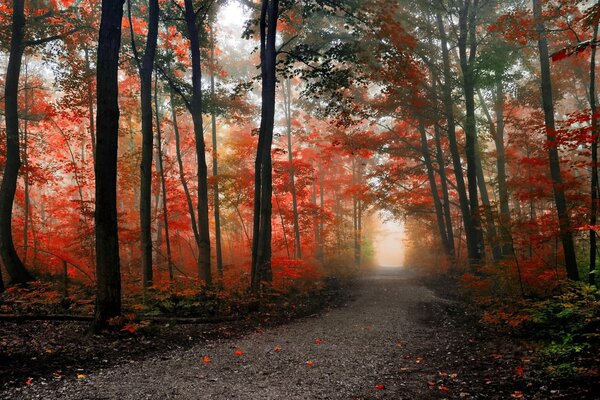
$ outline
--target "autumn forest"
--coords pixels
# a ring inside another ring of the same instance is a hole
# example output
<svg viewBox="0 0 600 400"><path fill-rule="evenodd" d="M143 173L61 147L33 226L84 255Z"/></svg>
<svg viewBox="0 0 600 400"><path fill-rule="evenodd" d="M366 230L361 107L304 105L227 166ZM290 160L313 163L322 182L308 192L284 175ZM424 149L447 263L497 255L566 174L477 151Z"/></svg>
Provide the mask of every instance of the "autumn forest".
<svg viewBox="0 0 600 400"><path fill-rule="evenodd" d="M81 399L198 398L364 398L591 399L600 379L600 292L597 288L600 226L598 71L600 2L590 0L0 0L0 397Z"/></svg>

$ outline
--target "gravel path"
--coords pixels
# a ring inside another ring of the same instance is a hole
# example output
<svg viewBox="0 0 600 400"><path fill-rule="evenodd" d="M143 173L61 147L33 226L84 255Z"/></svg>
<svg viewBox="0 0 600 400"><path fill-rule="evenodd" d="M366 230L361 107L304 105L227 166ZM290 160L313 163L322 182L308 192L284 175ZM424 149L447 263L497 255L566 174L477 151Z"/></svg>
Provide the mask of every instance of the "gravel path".
<svg viewBox="0 0 600 400"><path fill-rule="evenodd" d="M425 345L443 347L447 330L443 322L444 302L414 280L409 271L388 269L362 279L359 286L356 300L344 307L328 311L320 316L297 320L287 325L252 333L240 339L218 341L194 346L187 350L178 350L136 362L82 374L79 378L45 384L34 384L16 389L6 398L17 399L283 399L375 399L379 398L402 399L431 398L472 398L469 393L448 392L427 382L438 374L439 365L422 353Z"/></svg>

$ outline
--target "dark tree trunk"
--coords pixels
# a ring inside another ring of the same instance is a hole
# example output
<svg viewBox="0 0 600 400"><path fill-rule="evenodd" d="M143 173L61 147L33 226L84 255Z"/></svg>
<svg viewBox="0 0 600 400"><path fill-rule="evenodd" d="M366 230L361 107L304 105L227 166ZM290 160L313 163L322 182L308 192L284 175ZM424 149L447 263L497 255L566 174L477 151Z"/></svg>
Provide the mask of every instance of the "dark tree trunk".
<svg viewBox="0 0 600 400"><path fill-rule="evenodd" d="M180 140L180 136L177 119L177 115L173 100L173 94L172 92L170 98L171 108L171 112L173 127L173 131L175 138L176 157L179 171L180 179L184 192L190 216L192 229L196 243L199 241L199 236L195 214L193 205L188 185L186 180L181 151Z"/></svg>
<svg viewBox="0 0 600 400"><path fill-rule="evenodd" d="M423 156L427 172L430 188L434 202L434 206L440 239L444 248L445 253L449 257L453 256L448 239L444 218L442 205L439 194L435 177L435 173L429 149L426 130L423 124L419 123L418 129L420 134L421 144L421 152Z"/></svg>
<svg viewBox="0 0 600 400"><path fill-rule="evenodd" d="M97 59L97 106L96 129L97 137L95 171L95 224L96 246L96 270L97 288L95 318L94 323L97 328L104 326L110 318L121 315L121 284L118 233L117 194L117 165L119 122L118 91L118 77L119 55L121 40L121 28L124 0L103 0Z"/></svg>
<svg viewBox="0 0 600 400"><path fill-rule="evenodd" d="M476 144L476 158L477 178L477 182L480 194L485 217L486 236L491 249L494 262L498 262L502 257L502 253L499 238L494 219L494 216L485 181L480 149L478 144Z"/></svg>
<svg viewBox="0 0 600 400"><path fill-rule="evenodd" d="M18 176L21 165L18 106L18 89L24 45L23 41L25 25L24 6L24 0L14 0L11 33L10 53L5 82L5 115L7 146L6 151L6 162L2 182L0 188L0 258L10 277L11 283L22 284L35 279L26 269L15 250L12 233L12 214L14 198L16 193Z"/></svg>
<svg viewBox="0 0 600 400"><path fill-rule="evenodd" d="M452 92L452 74L450 66L450 59L446 34L441 14L437 14L436 16L440 37L442 52L444 81L443 92L443 102L444 102L448 139L456 182L456 186L466 239L469 262L472 266L478 264L481 258L481 247L478 239L480 232L477 231L472 218L463 175L461 158L456 137L456 124L454 116Z"/></svg>
<svg viewBox="0 0 600 400"><path fill-rule="evenodd" d="M290 175L290 191L292 196L294 235L294 256L297 260L302 258L298 208L295 181L295 169L293 163L292 135L291 120L292 116L291 111L291 83L289 77L286 80L284 90L284 100L287 130L287 138L288 160L290 167L289 173Z"/></svg>
<svg viewBox="0 0 600 400"><path fill-rule="evenodd" d="M589 232L590 238L590 252L588 281L591 285L595 285L597 238L596 228L597 220L598 194L598 122L596 92L596 60L597 46L592 45L590 68L590 81L589 96L592 119L592 143L591 188L591 199L590 222L591 228ZM598 33L598 22L594 27L592 44L597 43Z"/></svg>
<svg viewBox="0 0 600 400"><path fill-rule="evenodd" d="M551 178L553 182L553 188L559 223L560 237L563 247L565 262L565 266L568 278L574 280L579 280L579 275L569 215L562 180L558 150L556 141L554 107L553 100L549 56L545 27L542 19L542 8L540 0L533 0L533 7L534 17L536 21L536 29L539 36L538 43L541 71L541 83L542 101L545 119L545 126L548 145L548 152Z"/></svg>
<svg viewBox="0 0 600 400"><path fill-rule="evenodd" d="M459 32L458 45L460 64L463 77L463 88L465 99L466 116L465 121L465 151L467 166L467 175L469 202L470 218L476 235L471 241L470 258L472 263L476 265L480 263L483 255L481 222L479 212L477 175L477 135L475 113L475 61L477 45L476 38L476 14L479 0L464 0L459 12Z"/></svg>
<svg viewBox="0 0 600 400"><path fill-rule="evenodd" d="M259 140L255 165L255 197L252 254L251 286L254 291L258 290L264 282L272 282L271 255L271 244L272 228L271 224L272 206L272 169L271 150L273 135L275 104L276 78L276 35L279 10L279 0L262 0L260 20L260 49L262 93L261 122L259 132Z"/></svg>
<svg viewBox="0 0 600 400"><path fill-rule="evenodd" d="M211 266L208 197L207 169L203 131L202 106L201 60L199 32L197 22L197 14L194 8L192 0L184 0L185 20L190 46L192 69L192 90L191 111L194 130L197 165L198 186L197 190L198 238L197 244L199 252L198 257L198 273L201 280L208 285L212 284Z"/></svg>
<svg viewBox="0 0 600 400"><path fill-rule="evenodd" d="M454 240L453 225L452 221L451 208L447 182L447 177L445 169L445 163L442 151L441 140L441 133L439 125L436 124L434 128L435 132L436 156L436 160L438 164L438 173L440 176L441 187L443 198L443 205L445 228L448 244L450 248L450 257L453 259L456 255Z"/></svg>
<svg viewBox="0 0 600 400"><path fill-rule="evenodd" d="M160 181L162 197L162 207L165 235L165 240L167 256L167 262L170 286L174 280L173 267L172 254L169 230L168 208L165 173L163 163L162 137L162 133L158 100L158 82L155 78L155 90L154 94L157 140L157 152L156 167L160 177Z"/></svg>
<svg viewBox="0 0 600 400"><path fill-rule="evenodd" d="M215 236L216 264L219 277L222 278L224 273L223 266L221 236L220 202L219 195L218 168L218 148L217 137L216 116L216 112L213 106L211 113L212 143L212 162L213 186L213 193L215 228ZM211 69L215 66L214 32L211 28L211 46L210 57ZM210 82L211 88L211 93L214 102L215 94L215 83L214 70L211 70Z"/></svg>
<svg viewBox="0 0 600 400"><path fill-rule="evenodd" d="M139 59L136 45L131 17L131 4L128 0L128 7L132 45L134 56L138 65L140 79L141 99L140 103L141 109L141 120L142 142L140 170L140 218L141 236L140 240L144 291L153 284L153 275L151 213L152 181L153 135L152 94L152 80L158 35L159 9L158 0L149 0L148 17L148 31L145 49L141 62Z"/></svg>

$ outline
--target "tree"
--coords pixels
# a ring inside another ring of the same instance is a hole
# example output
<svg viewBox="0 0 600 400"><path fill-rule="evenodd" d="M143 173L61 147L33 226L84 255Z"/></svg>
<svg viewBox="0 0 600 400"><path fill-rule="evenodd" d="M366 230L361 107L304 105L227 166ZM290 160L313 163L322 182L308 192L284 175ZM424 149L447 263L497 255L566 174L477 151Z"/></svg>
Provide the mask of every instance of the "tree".
<svg viewBox="0 0 600 400"><path fill-rule="evenodd" d="M25 45L24 38L25 23L24 0L13 0L13 9L11 31L10 53L5 82L5 116L7 145L6 160L2 182L0 189L0 257L13 283L21 284L35 279L26 269L15 250L12 233L12 221L13 203L17 187L17 182L21 161L19 129L18 102L19 80L24 49Z"/></svg>
<svg viewBox="0 0 600 400"><path fill-rule="evenodd" d="M104 327L110 318L121 315L121 286L118 229L117 200L117 159L119 126L118 79L119 58L121 39L121 27L124 0L102 0L102 6L97 55L97 104L96 133L97 137L95 171L96 184L95 193L96 276L96 302L94 326L98 328Z"/></svg>
<svg viewBox="0 0 600 400"><path fill-rule="evenodd" d="M159 5L158 0L149 0L148 15L148 31L145 49L142 59L140 59L135 41L133 22L131 14L131 0L128 0L129 22L132 48L141 81L140 100L142 129L142 154L140 168L141 173L140 184L140 212L142 267L143 275L143 287L145 291L153 283L152 252L151 206L152 184L153 133L152 96L152 79L158 36L159 12Z"/></svg>
<svg viewBox="0 0 600 400"><path fill-rule="evenodd" d="M272 228L271 224L272 206L272 166L271 149L273 137L275 106L276 76L276 59L277 55L276 44L277 23L279 12L279 0L262 0L259 23L260 37L260 61L262 89L261 106L261 121L259 131L259 139L255 164L255 186L251 281L252 290L258 290L264 282L272 281L271 256L271 242Z"/></svg>
<svg viewBox="0 0 600 400"><path fill-rule="evenodd" d="M564 252L565 266L568 278L574 280L579 280L579 276L569 214L563 187L557 141L551 78L549 54L545 26L542 17L542 9L541 0L533 0L533 13L535 20L535 26L538 37L538 48L541 71L540 80L542 102L544 114L545 130L548 143L548 156L556 209L559 222L559 232Z"/></svg>

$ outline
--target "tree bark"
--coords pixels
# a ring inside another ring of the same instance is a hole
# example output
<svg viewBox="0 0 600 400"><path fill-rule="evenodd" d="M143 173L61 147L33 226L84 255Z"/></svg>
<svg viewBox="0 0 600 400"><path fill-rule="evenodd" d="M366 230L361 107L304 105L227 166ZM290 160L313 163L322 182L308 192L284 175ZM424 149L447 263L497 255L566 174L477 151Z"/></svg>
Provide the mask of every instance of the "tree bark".
<svg viewBox="0 0 600 400"><path fill-rule="evenodd" d="M289 168L290 180L290 190L292 197L293 216L294 238L294 257L297 259L302 259L300 230L299 227L299 216L295 180L295 169L293 163L292 135L291 120L292 116L291 111L291 83L289 77L285 80L284 95L284 106L286 118L287 138L287 144Z"/></svg>
<svg viewBox="0 0 600 400"><path fill-rule="evenodd" d="M212 145L212 164L213 186L214 219L215 221L215 239L216 261L217 270L220 278L223 278L224 271L223 270L221 235L220 202L219 195L218 168L218 146L217 137L216 114L214 107L211 111ZM211 93L213 100L213 105L215 98L215 76L214 72L215 60L215 42L213 29L211 29L211 44L210 55L211 73L210 77Z"/></svg>
<svg viewBox="0 0 600 400"><path fill-rule="evenodd" d="M436 220L441 241L445 252L448 257L452 256L451 248L448 239L444 218L442 205L439 194L435 177L435 173L429 149L426 130L423 124L419 121L418 130L420 134L421 146L421 152L423 156L427 172L430 188L434 202L434 208L436 216Z"/></svg>
<svg viewBox="0 0 600 400"><path fill-rule="evenodd" d="M176 155L181 183L183 188L190 216L192 229L194 236L195 242L199 243L199 236L195 213L188 185L186 180L181 151L179 129L177 119L177 115L173 99L173 93L171 92L170 100L173 129L175 140Z"/></svg>
<svg viewBox="0 0 600 400"><path fill-rule="evenodd" d="M261 13L259 22L260 34L260 52L262 91L261 122L259 130L259 140L255 165L255 194L252 257L251 287L255 292L266 282L272 282L271 256L272 216L272 168L271 149L273 137L275 106L276 76L276 39L277 23L279 12L279 0L262 0Z"/></svg>
<svg viewBox="0 0 600 400"><path fill-rule="evenodd" d="M152 88L152 80L158 35L159 12L160 13L158 0L149 0L148 15L148 31L145 49L140 62L134 36L133 22L131 16L131 2L128 0L128 8L132 46L137 65L140 78L140 95L142 143L140 169L140 197L139 202L141 238L140 236L143 283L144 293L153 283L153 276L151 212L152 183L153 141Z"/></svg>
<svg viewBox="0 0 600 400"><path fill-rule="evenodd" d="M442 151L441 140L441 133L439 125L434 125L436 152L436 160L438 164L438 173L440 177L441 188L443 197L443 206L445 226L445 230L450 251L450 256L453 260L456 255L451 211L451 207L447 182L447 177L445 169L445 163Z"/></svg>
<svg viewBox="0 0 600 400"><path fill-rule="evenodd" d="M590 73L590 80L589 97L591 113L592 129L592 144L591 148L592 152L591 171L591 198L590 221L590 227L589 234L590 238L589 269L588 281L590 285L595 285L596 263L597 239L596 227L597 221L598 195L598 124L596 90L596 58L597 48L596 44L598 37L598 23L595 23L593 33L591 50Z"/></svg>
<svg viewBox="0 0 600 400"><path fill-rule="evenodd" d="M502 253L491 204L488 193L484 175L481 155L481 151L478 144L476 142L476 157L477 179L478 188L481 195L481 200L485 216L485 224L488 242L492 252L492 257L494 262L500 261L502 257Z"/></svg>
<svg viewBox="0 0 600 400"><path fill-rule="evenodd" d="M106 325L108 319L121 314L121 284L118 233L117 194L117 165L119 122L120 111L118 105L118 73L121 38L121 26L124 0L103 0L97 59L97 106L96 129L97 137L95 171L96 186L95 191L96 276L97 282L96 306L94 324L97 329Z"/></svg>
<svg viewBox="0 0 600 400"><path fill-rule="evenodd" d="M24 0L13 0L13 11L11 31L10 53L5 82L5 116L7 145L6 152L6 162L2 182L0 188L0 257L11 279L11 283L22 284L34 280L33 276L28 272L15 250L12 233L12 218L13 204L16 192L18 176L21 165L18 106L18 89L24 45L23 41L25 27Z"/></svg>
<svg viewBox="0 0 600 400"><path fill-rule="evenodd" d="M207 168L203 133L202 96L202 82L200 40L197 22L197 14L192 0L184 0L184 15L190 46L192 69L192 90L191 111L194 130L197 164L197 174L198 180L197 195L198 239L197 244L199 252L198 257L198 274L200 279L209 286L212 282L211 265L208 196Z"/></svg>
<svg viewBox="0 0 600 400"><path fill-rule="evenodd" d="M556 140L554 109L550 68L548 47L545 26L542 19L542 8L540 0L533 0L533 11L536 22L536 30L539 36L538 43L541 71L541 91L546 133L548 144L548 153L551 178L553 182L553 189L559 224L559 231L564 253L565 267L568 278L574 280L579 280L579 276L569 214L566 201L561 173L559 155Z"/></svg>
<svg viewBox="0 0 600 400"><path fill-rule="evenodd" d="M479 0L463 0L459 10L459 30L458 45L460 65L462 73L466 115L465 124L465 151L467 166L467 176L470 217L475 236L471 240L470 258L472 264L476 265L480 263L483 256L481 221L479 213L477 174L477 134L475 114L475 61L477 45L476 38L476 14Z"/></svg>
<svg viewBox="0 0 600 400"><path fill-rule="evenodd" d="M167 262L169 278L169 284L172 285L174 279L172 253L169 230L168 209L165 173L163 163L162 137L162 133L158 100L158 82L156 78L155 83L155 89L154 96L157 139L157 150L156 167L158 174L159 172L162 197L162 207L165 235L165 240L167 256Z"/></svg>
<svg viewBox="0 0 600 400"><path fill-rule="evenodd" d="M444 81L443 92L444 111L446 118L448 139L456 182L456 186L466 239L469 264L473 266L478 264L481 258L481 250L478 238L479 236L471 215L469 200L467 196L466 187L462 170L462 163L456 136L456 124L454 116L452 92L452 74L450 66L450 59L446 34L441 14L437 13L436 17L440 36L440 41L442 52Z"/></svg>

